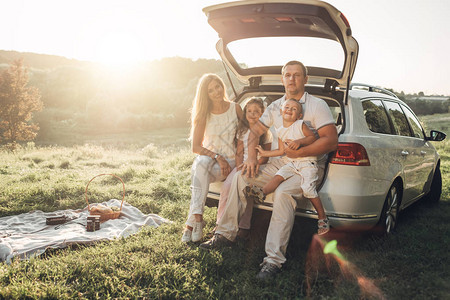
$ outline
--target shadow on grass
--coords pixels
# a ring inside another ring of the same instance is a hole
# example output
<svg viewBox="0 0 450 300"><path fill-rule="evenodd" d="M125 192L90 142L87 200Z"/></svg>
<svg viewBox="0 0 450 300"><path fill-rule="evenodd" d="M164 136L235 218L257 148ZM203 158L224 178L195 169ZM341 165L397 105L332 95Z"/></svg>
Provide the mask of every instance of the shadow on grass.
<svg viewBox="0 0 450 300"><path fill-rule="evenodd" d="M430 206L426 203L419 202L403 211L396 231L389 236L374 235L371 231L345 231L334 229L324 236L317 236L317 219L296 218L286 253L287 260L279 274L272 280L262 283L255 278L260 269L259 265L265 256L265 240L271 216L270 211L254 210L250 239L245 243L238 243L231 247L227 247L218 251L206 252L202 255L201 270L212 290L212 298L290 298L377 299L390 299L417 298L417 295L437 297L444 295L442 279L431 282L428 278L446 278L445 262L449 260L442 257L442 244L449 240L437 234L437 228L444 228L442 234L450 236L448 221L441 215L450 213L450 203L445 201L436 206ZM413 274L420 274L420 285L412 287L408 279ZM423 256L437 261L429 266L424 265Z"/></svg>

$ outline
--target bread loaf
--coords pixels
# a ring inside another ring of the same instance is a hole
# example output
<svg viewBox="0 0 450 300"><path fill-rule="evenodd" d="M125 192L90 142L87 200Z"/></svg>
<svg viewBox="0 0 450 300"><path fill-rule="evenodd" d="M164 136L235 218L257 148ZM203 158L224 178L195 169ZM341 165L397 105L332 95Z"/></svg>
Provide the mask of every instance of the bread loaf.
<svg viewBox="0 0 450 300"><path fill-rule="evenodd" d="M94 206L90 209L90 213L93 214L105 214L112 213L113 211L111 208L101 204L97 204L99 205Z"/></svg>

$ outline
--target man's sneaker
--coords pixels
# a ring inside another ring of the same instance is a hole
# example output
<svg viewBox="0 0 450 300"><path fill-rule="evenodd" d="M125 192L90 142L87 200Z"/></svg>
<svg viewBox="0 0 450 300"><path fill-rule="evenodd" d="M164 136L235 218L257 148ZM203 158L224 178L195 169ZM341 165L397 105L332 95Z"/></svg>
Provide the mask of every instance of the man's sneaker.
<svg viewBox="0 0 450 300"><path fill-rule="evenodd" d="M250 229L247 229L239 228L236 238L236 240L243 241L248 241L250 238Z"/></svg>
<svg viewBox="0 0 450 300"><path fill-rule="evenodd" d="M280 272L282 270L276 265L268 262L264 262L259 266L263 266L262 267L260 271L257 275L256 278L262 280L267 280L273 278L276 274Z"/></svg>
<svg viewBox="0 0 450 300"><path fill-rule="evenodd" d="M186 228L185 228L183 232L182 239L181 237L181 242L186 243L191 242L192 231Z"/></svg>
<svg viewBox="0 0 450 300"><path fill-rule="evenodd" d="M219 234L214 234L214 236L209 240L201 244L200 245L199 247L207 250L220 248L226 246L232 245L234 243L223 236Z"/></svg>
<svg viewBox="0 0 450 300"><path fill-rule="evenodd" d="M210 232L206 233L205 237L208 239L211 239L214 235L217 228L217 224Z"/></svg>
<svg viewBox="0 0 450 300"><path fill-rule="evenodd" d="M205 223L202 221L198 222L194 222L193 227L191 238L192 242L197 242L201 240L203 236L203 230Z"/></svg>

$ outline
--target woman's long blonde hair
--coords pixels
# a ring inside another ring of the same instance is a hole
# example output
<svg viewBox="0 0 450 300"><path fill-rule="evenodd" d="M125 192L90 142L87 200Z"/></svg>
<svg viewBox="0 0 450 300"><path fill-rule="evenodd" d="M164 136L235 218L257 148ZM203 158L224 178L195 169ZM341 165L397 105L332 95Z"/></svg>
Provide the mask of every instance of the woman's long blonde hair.
<svg viewBox="0 0 450 300"><path fill-rule="evenodd" d="M198 84L196 94L193 103L191 113L191 127L190 138L193 139L193 131L195 126L202 122L206 121L210 115L210 112L212 108L211 102L208 95L208 85L213 81L217 81L222 87L224 91L224 95L223 96L224 100L227 100L226 94L226 90L225 85L223 81L218 75L210 73L211 74L204 74L200 79Z"/></svg>

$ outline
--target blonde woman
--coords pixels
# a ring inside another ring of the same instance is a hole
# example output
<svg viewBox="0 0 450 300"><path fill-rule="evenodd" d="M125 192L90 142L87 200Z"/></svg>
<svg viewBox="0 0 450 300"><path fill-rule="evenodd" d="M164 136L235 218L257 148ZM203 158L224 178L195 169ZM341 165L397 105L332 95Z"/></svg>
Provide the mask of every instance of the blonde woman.
<svg viewBox="0 0 450 300"><path fill-rule="evenodd" d="M190 136L192 143L192 151L198 155L195 159L192 167L191 178L191 189L192 193L189 213L185 229L182 236L182 242L197 242L201 240L203 236L203 213L210 182L223 181L235 166L235 155L236 151L235 140L237 125L243 114L241 107L236 103L228 101L225 92L225 86L221 78L214 74L205 74L199 81L195 98L193 104L191 122L191 132Z"/></svg>

